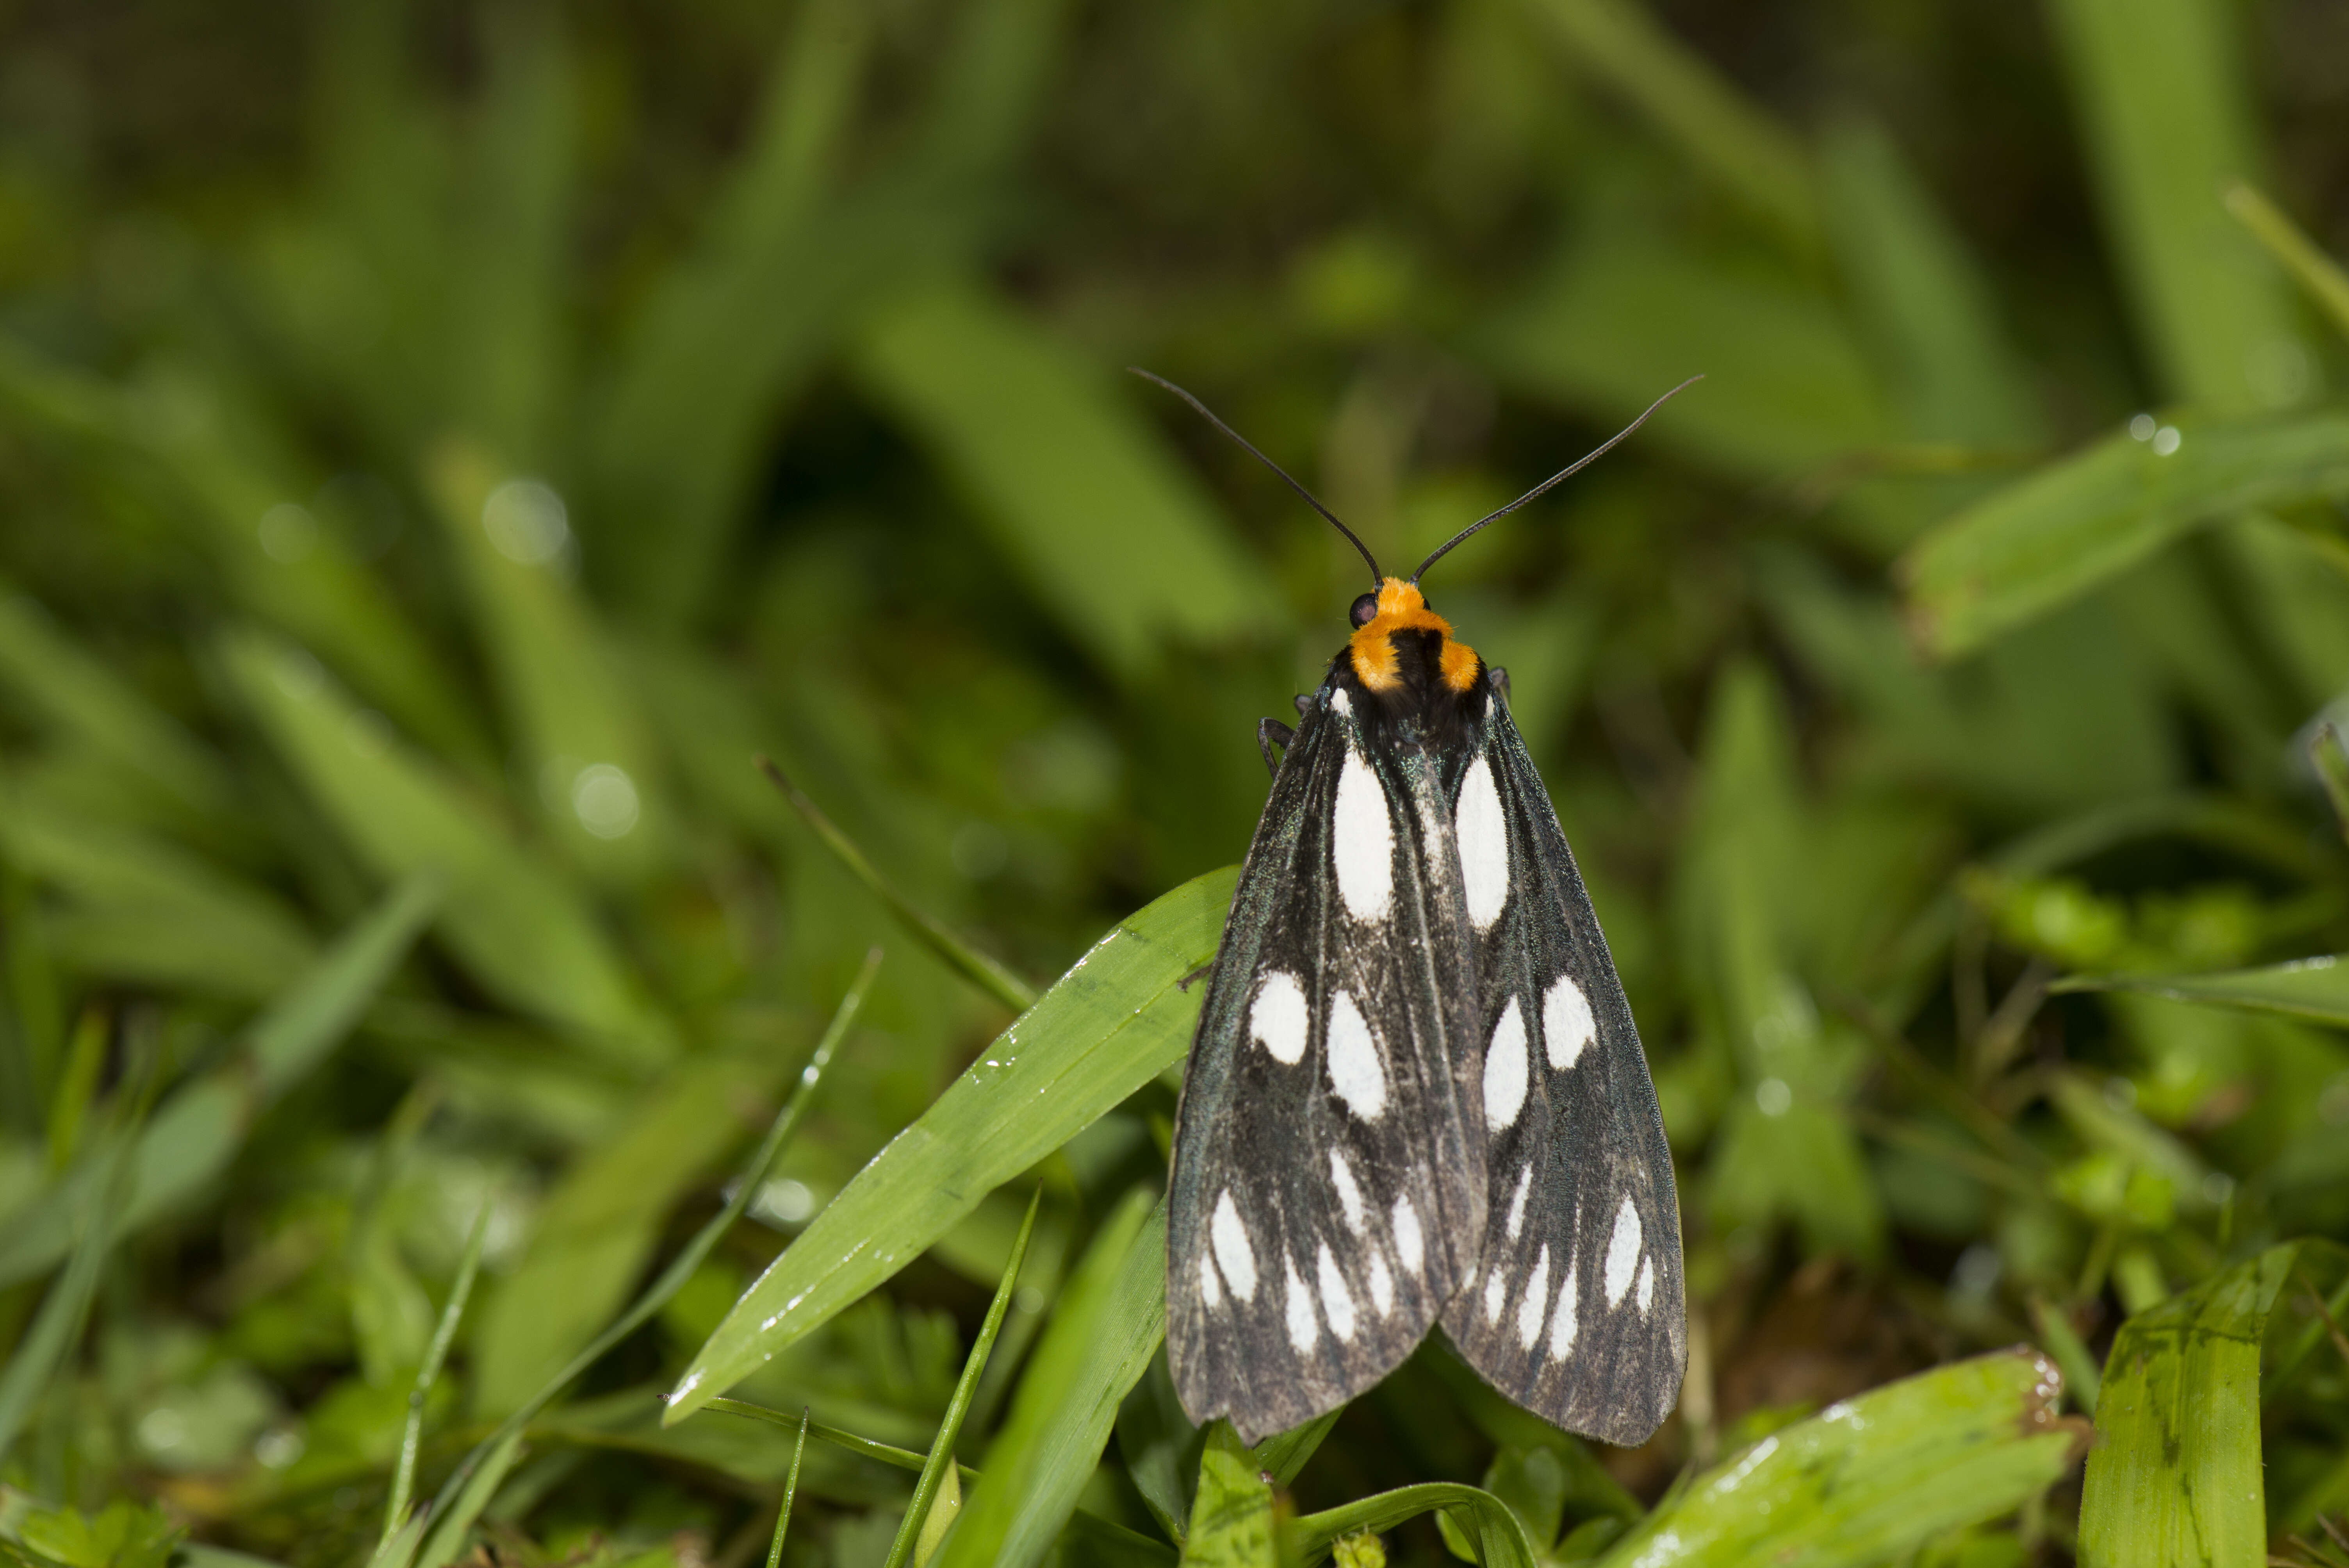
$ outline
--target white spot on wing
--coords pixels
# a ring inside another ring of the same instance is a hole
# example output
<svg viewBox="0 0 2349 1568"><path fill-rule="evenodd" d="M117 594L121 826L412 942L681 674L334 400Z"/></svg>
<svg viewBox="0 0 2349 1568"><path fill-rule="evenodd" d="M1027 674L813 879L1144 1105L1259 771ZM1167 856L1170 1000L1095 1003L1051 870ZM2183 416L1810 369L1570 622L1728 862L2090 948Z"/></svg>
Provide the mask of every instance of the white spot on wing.
<svg viewBox="0 0 2349 1568"><path fill-rule="evenodd" d="M1350 713L1351 705L1350 696L1346 689L1341 686L1333 688L1330 699L1330 706L1337 712L1342 715Z"/></svg>
<svg viewBox="0 0 2349 1568"><path fill-rule="evenodd" d="M1354 1303L1329 1244L1325 1242L1319 1247L1317 1262L1317 1271L1321 1299L1331 1330L1341 1342L1351 1342L1356 1324Z"/></svg>
<svg viewBox="0 0 2349 1568"><path fill-rule="evenodd" d="M1421 1274L1423 1262L1423 1242L1420 1220L1407 1194L1397 1198L1393 1210L1393 1235L1398 1261L1406 1271L1415 1275Z"/></svg>
<svg viewBox="0 0 2349 1568"><path fill-rule="evenodd" d="M1260 980L1248 1014L1252 1037L1278 1061L1292 1066L1302 1060L1309 1034L1309 1012L1305 994L1295 976L1275 969L1265 974Z"/></svg>
<svg viewBox="0 0 2349 1568"><path fill-rule="evenodd" d="M1604 1291L1609 1306L1619 1304L1631 1285L1636 1270L1642 1260L1640 1255L1641 1222L1630 1198L1627 1196L1617 1212L1604 1263Z"/></svg>
<svg viewBox="0 0 2349 1568"><path fill-rule="evenodd" d="M1223 1300L1223 1291L1214 1261L1211 1249L1202 1249L1200 1256L1200 1285L1202 1299L1210 1311L1219 1309Z"/></svg>
<svg viewBox="0 0 2349 1568"><path fill-rule="evenodd" d="M1389 1315L1393 1305L1392 1282L1383 1256L1372 1251L1367 1272L1369 1291L1372 1304L1381 1316Z"/></svg>
<svg viewBox="0 0 2349 1568"><path fill-rule="evenodd" d="M1652 1303L1655 1284L1652 1259L1643 1256L1634 1293L1639 1310L1643 1315L1648 1312Z"/></svg>
<svg viewBox="0 0 2349 1568"><path fill-rule="evenodd" d="M1310 1289L1299 1276L1293 1261L1284 1259L1287 1289L1285 1316L1288 1337L1294 1348L1301 1354L1312 1350L1318 1339L1318 1323Z"/></svg>
<svg viewBox="0 0 2349 1568"><path fill-rule="evenodd" d="M1332 826L1332 852L1340 894L1350 915L1367 923L1385 919L1392 903L1393 830L1384 789L1360 751L1350 748L1337 787Z"/></svg>
<svg viewBox="0 0 2349 1568"><path fill-rule="evenodd" d="M1386 1091L1382 1064L1370 1027L1349 993L1338 991L1331 1004L1326 1047L1326 1060L1330 1083L1355 1117L1367 1121L1377 1119L1385 1108Z"/></svg>
<svg viewBox="0 0 2349 1568"><path fill-rule="evenodd" d="M1570 1262L1559 1288L1552 1319L1549 1348L1552 1358L1563 1358L1571 1351L1578 1332L1577 1279L1576 1271Z"/></svg>
<svg viewBox="0 0 2349 1568"><path fill-rule="evenodd" d="M1523 1347L1530 1351L1540 1338L1546 1311L1549 1303L1548 1289L1549 1247L1546 1244L1541 1247L1517 1315L1518 1336Z"/></svg>
<svg viewBox="0 0 2349 1568"><path fill-rule="evenodd" d="M1350 1164L1340 1150L1333 1148L1330 1151L1330 1167L1333 1184L1348 1227L1358 1237L1364 1234L1367 1219L1364 1202Z"/></svg>
<svg viewBox="0 0 2349 1568"><path fill-rule="evenodd" d="M1531 1164L1529 1163L1521 1170L1520 1177L1511 1198L1505 1222L1505 1233L1507 1240L1514 1243L1522 1232L1532 1175Z"/></svg>
<svg viewBox="0 0 2349 1568"><path fill-rule="evenodd" d="M1487 1047L1483 1077L1484 1103L1488 1132L1497 1132L1514 1124L1527 1095L1529 1068L1526 1023L1517 998L1513 995L1495 1027Z"/></svg>
<svg viewBox="0 0 2349 1568"><path fill-rule="evenodd" d="M1498 1322L1506 1301L1506 1283L1502 1265L1495 1264L1489 1275L1484 1295L1485 1311L1488 1322Z"/></svg>
<svg viewBox="0 0 2349 1568"><path fill-rule="evenodd" d="M1257 1284L1256 1261L1249 1237L1227 1188L1220 1196L1212 1214L1210 1229L1214 1257L1234 1295L1243 1303L1253 1301Z"/></svg>
<svg viewBox="0 0 2349 1568"><path fill-rule="evenodd" d="M1547 1059L1553 1069L1569 1069L1595 1037L1595 1024L1587 996L1570 975L1560 975L1550 986L1544 1000L1543 1025Z"/></svg>
<svg viewBox="0 0 2349 1568"><path fill-rule="evenodd" d="M1464 877L1466 908L1478 932L1489 930L1505 908L1509 889L1510 867L1506 827L1489 761L1479 754L1464 779L1456 813L1456 834Z"/></svg>

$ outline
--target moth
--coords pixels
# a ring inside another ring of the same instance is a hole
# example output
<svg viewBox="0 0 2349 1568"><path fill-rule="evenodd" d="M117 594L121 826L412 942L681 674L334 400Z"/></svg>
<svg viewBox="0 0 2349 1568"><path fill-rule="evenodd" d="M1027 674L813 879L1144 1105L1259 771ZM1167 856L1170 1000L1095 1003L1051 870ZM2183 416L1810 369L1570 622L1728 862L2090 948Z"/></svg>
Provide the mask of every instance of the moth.
<svg viewBox="0 0 2349 1568"><path fill-rule="evenodd" d="M1630 435L1664 399L1579 462L1454 536L1407 579L1384 574L1359 537L1285 472L1180 387L1138 371L1174 393L1284 480L1361 552L1374 584L1350 606L1350 634L1292 727L1266 718L1257 734L1273 781L1210 973L1177 1110L1169 1201L1166 1342L1174 1387L1195 1422L1226 1417L1247 1442L1302 1424L1365 1391L1400 1364L1438 1322L1460 1355L1501 1394L1555 1425L1622 1445L1644 1442L1675 1403L1687 1357L1682 1243L1671 1158L1635 1024L1570 848L1510 713L1508 678L1458 638L1419 586L1430 565L1479 529L1526 504Z"/></svg>

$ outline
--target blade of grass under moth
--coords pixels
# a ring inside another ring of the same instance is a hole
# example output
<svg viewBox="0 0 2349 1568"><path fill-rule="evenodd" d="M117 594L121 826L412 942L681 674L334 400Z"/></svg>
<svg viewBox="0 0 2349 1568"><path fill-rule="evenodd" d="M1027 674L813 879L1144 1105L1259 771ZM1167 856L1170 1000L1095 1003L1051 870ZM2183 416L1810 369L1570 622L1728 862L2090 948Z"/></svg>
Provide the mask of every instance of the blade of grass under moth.
<svg viewBox="0 0 2349 1568"><path fill-rule="evenodd" d="M492 1209L491 1202L484 1200L468 1240L451 1291L409 1395L409 1411L379 1546L389 1542L398 1531L410 1501L428 1395L443 1365L468 1302L481 1259Z"/></svg>
<svg viewBox="0 0 2349 1568"><path fill-rule="evenodd" d="M1366 1531L1380 1534L1412 1518L1440 1511L1475 1547L1485 1568L1533 1568L1538 1560L1520 1520L1498 1497L1485 1490L1464 1484L1438 1482L1402 1488L1297 1519L1290 1527L1290 1544L1299 1561L1309 1563L1329 1553L1337 1540Z"/></svg>
<svg viewBox="0 0 2349 1568"><path fill-rule="evenodd" d="M1278 1525L1272 1485L1264 1476L1253 1454L1240 1442L1227 1422L1219 1420L1210 1426L1201 1455L1196 1489L1181 1559L1185 1568L1274 1568L1279 1559L1277 1538Z"/></svg>
<svg viewBox="0 0 2349 1568"><path fill-rule="evenodd" d="M1026 1011L1038 999L1036 990L994 959L968 946L942 923L915 905L886 881L858 847L769 758L758 758L758 765L834 857L889 910L904 928L957 973L1016 1013Z"/></svg>
<svg viewBox="0 0 2349 1568"><path fill-rule="evenodd" d="M1182 989L1184 978L1212 959L1232 898L1236 867L1195 878L1120 923L1053 985L1035 1008L1011 1026L909 1127L871 1161L735 1304L676 1385L664 1420L673 1424L871 1291L935 1243L997 1189L1009 1182L1185 1057L1201 994Z"/></svg>
<svg viewBox="0 0 2349 1568"><path fill-rule="evenodd" d="M455 1500L493 1448L512 1439L574 1378L667 1304L752 1201L771 1164L804 1119L833 1058L858 1015L877 974L883 954L875 948L843 999L801 1076L800 1083L742 1171L733 1195L722 1211L701 1228L632 1306L573 1358L539 1392L509 1415L493 1434L476 1446L444 1485L428 1511L436 1515Z"/></svg>
<svg viewBox="0 0 2349 1568"><path fill-rule="evenodd" d="M968 1357L894 1542L883 1568L903 1568L913 1557L917 1542L928 1541L924 1527L954 1461L953 1450L964 1419L1010 1304L1041 1202L1042 1190L1040 1185L1031 1200L1001 1280ZM955 1490L959 1496L958 1477Z"/></svg>
<svg viewBox="0 0 2349 1568"><path fill-rule="evenodd" d="M767 1568L779 1568L796 1492L802 1459L811 1422L809 1414L804 1408L789 1470L767 1563Z"/></svg>
<svg viewBox="0 0 2349 1568"><path fill-rule="evenodd" d="M2223 199L2227 209L2294 278L2340 330L2349 334L2349 275L2262 192L2250 185L2239 183L2228 189Z"/></svg>

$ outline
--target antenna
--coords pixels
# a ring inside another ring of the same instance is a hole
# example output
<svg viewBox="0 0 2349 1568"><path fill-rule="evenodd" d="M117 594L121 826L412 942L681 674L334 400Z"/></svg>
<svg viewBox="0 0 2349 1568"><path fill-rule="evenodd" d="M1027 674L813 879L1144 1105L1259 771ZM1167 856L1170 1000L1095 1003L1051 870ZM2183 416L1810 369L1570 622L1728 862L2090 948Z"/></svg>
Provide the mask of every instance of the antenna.
<svg viewBox="0 0 2349 1568"><path fill-rule="evenodd" d="M1637 430L1662 404L1704 377L1701 374L1690 377L1660 397L1628 426L1585 456L1512 501L1484 517L1460 531L1425 558L1410 579L1414 585L1430 566L1458 544L1490 523L1526 505L1599 458Z"/></svg>
<svg viewBox="0 0 2349 1568"><path fill-rule="evenodd" d="M1383 576L1375 560L1362 541L1300 483L1249 441L1234 430L1193 394L1177 385L1139 366L1128 366L1128 371L1178 396L1210 424L1275 472L1318 512L1350 542L1367 562L1372 574L1374 590L1383 583Z"/></svg>

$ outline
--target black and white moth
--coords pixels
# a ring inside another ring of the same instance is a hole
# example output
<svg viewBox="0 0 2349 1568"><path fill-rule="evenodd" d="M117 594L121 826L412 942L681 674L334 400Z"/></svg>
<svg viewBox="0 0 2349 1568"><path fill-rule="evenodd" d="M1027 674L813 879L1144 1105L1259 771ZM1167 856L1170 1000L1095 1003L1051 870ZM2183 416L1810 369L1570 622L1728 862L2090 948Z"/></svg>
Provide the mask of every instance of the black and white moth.
<svg viewBox="0 0 2349 1568"><path fill-rule="evenodd" d="M1177 1113L1169 1205L1167 1346L1174 1383L1194 1421L1226 1417L1247 1442L1309 1420L1366 1390L1401 1363L1439 1320L1459 1352L1497 1391L1555 1425L1623 1445L1643 1442L1676 1402L1686 1357L1682 1245L1673 1171L1654 1091L1630 1009L1568 844L1509 712L1507 677L1456 638L1417 586L1429 565L1472 532L1537 496L1630 434L1637 421L1602 448L1445 543L1407 580L1383 575L1362 542L1284 472L1280 475L1361 551L1375 585L1350 606L1351 634L1291 730L1268 718L1258 732L1274 779L1208 980ZM1187 392L1151 376L1276 469Z"/></svg>

